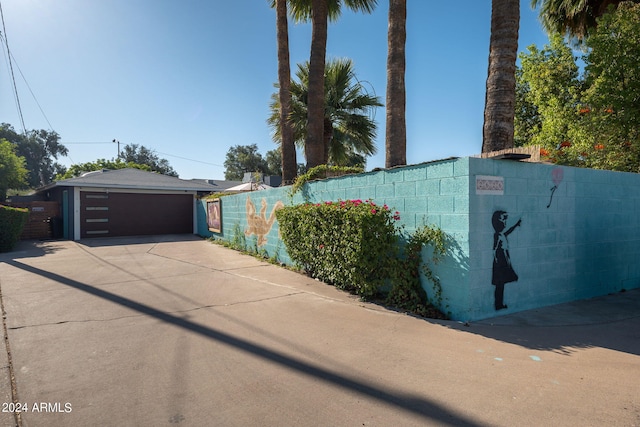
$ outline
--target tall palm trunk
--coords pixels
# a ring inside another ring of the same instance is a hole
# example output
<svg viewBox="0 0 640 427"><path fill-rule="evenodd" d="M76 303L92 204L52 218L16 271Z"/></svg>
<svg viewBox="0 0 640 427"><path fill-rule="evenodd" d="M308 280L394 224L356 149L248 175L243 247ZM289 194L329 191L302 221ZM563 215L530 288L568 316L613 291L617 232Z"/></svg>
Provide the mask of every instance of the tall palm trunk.
<svg viewBox="0 0 640 427"><path fill-rule="evenodd" d="M406 31L406 0L389 0L388 30L387 84L386 99L386 137L385 141L386 155L385 164L387 168L406 164L406 123L405 114L406 106L405 73L406 64L405 57Z"/></svg>
<svg viewBox="0 0 640 427"><path fill-rule="evenodd" d="M516 84L515 74L516 66L520 10L520 0L492 0L490 49L484 117L482 153L510 148L514 146L515 90Z"/></svg>
<svg viewBox="0 0 640 427"><path fill-rule="evenodd" d="M277 31L278 61L279 99L281 108L280 113L282 165L282 179L284 184L289 184L295 179L297 171L296 151L294 143L294 134L292 125L290 120L291 102L291 97L290 88L291 84L288 33L287 8L287 0L275 0L276 4Z"/></svg>
<svg viewBox="0 0 640 427"><path fill-rule="evenodd" d="M333 125L330 119L325 118L323 128L324 126L323 137L324 151L323 164L329 164L330 150L333 137Z"/></svg>
<svg viewBox="0 0 640 427"><path fill-rule="evenodd" d="M305 145L305 153L308 169L322 164L324 159L324 78L327 36L328 12L327 0L312 0L312 35L310 59L308 93L308 120L307 139Z"/></svg>

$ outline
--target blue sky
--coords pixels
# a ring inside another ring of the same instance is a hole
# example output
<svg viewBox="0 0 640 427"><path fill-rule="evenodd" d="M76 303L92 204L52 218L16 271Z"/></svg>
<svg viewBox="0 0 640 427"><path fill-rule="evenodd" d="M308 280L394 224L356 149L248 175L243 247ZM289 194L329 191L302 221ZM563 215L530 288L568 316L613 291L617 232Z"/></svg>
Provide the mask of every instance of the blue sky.
<svg viewBox="0 0 640 427"><path fill-rule="evenodd" d="M115 158L117 151L113 138L124 144L142 144L166 158L183 179L198 178L223 179L225 155L231 146L257 144L262 155L275 147L266 121L277 75L275 11L268 7L268 0L1 0L9 46L13 57L16 82L26 129L55 129L69 150L69 157L59 159L63 165ZM463 0L452 2L409 0L407 28L407 162L413 164L455 156L470 156L481 152L483 115L489 45L491 0ZM329 26L328 57L348 57L354 61L357 77L384 102L386 81L386 46L388 1L381 0L371 16L344 10L341 20ZM19 132L21 128L13 95L5 50L0 68L0 122L11 123ZM548 41L528 0L522 0L519 51L534 43L541 47ZM290 24L291 68L309 59L311 24ZM378 154L368 159L367 170L384 166L384 107L376 111Z"/></svg>

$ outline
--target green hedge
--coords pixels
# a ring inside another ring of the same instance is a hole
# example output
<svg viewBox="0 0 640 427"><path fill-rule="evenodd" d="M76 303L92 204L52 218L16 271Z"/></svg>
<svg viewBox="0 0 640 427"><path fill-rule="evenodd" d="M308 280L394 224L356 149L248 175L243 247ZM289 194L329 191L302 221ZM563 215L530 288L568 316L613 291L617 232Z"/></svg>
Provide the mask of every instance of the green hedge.
<svg viewBox="0 0 640 427"><path fill-rule="evenodd" d="M399 212L393 212L385 205L380 207L371 201L351 200L284 207L276 212L281 237L292 260L310 275L332 285L355 293L366 299L382 300L386 304L400 310L431 318L448 318L438 307L443 305L440 281L433 268L446 252L445 235L439 227L423 225L410 235L400 239L402 228L395 225L400 218ZM430 299L421 285L421 275L425 276L432 284L433 294ZM422 250L425 245L432 248L429 259L424 259Z"/></svg>
<svg viewBox="0 0 640 427"><path fill-rule="evenodd" d="M350 201L328 202L284 207L276 212L281 235L291 259L313 277L343 289L351 291L364 297L376 295L394 275L394 262L397 257L398 243L395 222L399 218L398 213L392 214L387 206L377 206L373 201L349 200Z"/></svg>
<svg viewBox="0 0 640 427"><path fill-rule="evenodd" d="M0 252L10 252L18 241L29 215L27 209L16 208L0 205Z"/></svg>

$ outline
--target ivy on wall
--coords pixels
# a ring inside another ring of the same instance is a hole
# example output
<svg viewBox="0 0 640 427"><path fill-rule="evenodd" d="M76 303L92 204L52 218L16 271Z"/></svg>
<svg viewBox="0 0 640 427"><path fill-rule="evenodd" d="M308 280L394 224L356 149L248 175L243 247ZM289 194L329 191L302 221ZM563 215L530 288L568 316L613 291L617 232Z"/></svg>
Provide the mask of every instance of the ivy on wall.
<svg viewBox="0 0 640 427"><path fill-rule="evenodd" d="M290 196L292 196L302 189L305 183L321 179L333 177L337 177L350 174L355 174L364 172L363 168L353 167L334 166L324 165L320 165L310 169L304 174L297 176L291 188Z"/></svg>

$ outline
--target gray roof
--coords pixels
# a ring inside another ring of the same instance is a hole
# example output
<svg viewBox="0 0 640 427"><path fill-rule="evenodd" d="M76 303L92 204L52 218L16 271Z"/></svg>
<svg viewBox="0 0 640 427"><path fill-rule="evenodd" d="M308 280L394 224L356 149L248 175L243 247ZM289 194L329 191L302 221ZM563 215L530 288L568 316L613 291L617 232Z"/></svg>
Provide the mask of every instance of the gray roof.
<svg viewBox="0 0 640 427"><path fill-rule="evenodd" d="M86 173L78 177L58 181L43 188L42 190L58 186L71 187L102 187L128 189L157 190L212 192L222 191L237 184L237 182L233 181L195 180L185 180L170 176L157 173L144 171L133 168L127 168L123 169L111 170L105 169Z"/></svg>
<svg viewBox="0 0 640 427"><path fill-rule="evenodd" d="M216 191L221 191L219 192L227 191L227 189L242 183L242 181L231 181L223 180L201 179L192 179L193 182L207 183L216 187Z"/></svg>

